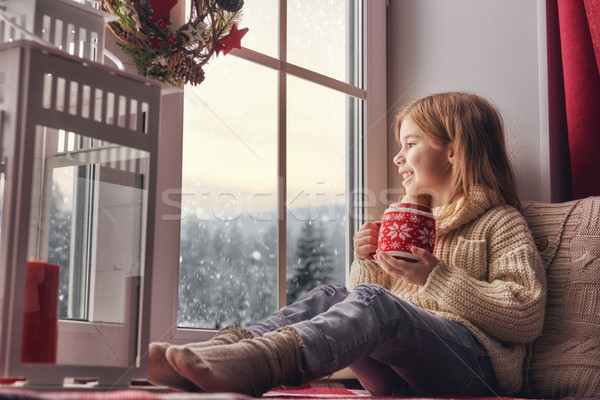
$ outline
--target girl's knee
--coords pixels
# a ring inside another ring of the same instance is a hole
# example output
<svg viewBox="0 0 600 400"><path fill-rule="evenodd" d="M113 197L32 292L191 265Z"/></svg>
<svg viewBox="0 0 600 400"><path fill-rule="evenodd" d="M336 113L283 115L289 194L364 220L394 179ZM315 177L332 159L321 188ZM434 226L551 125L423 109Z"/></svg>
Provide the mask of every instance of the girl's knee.
<svg viewBox="0 0 600 400"><path fill-rule="evenodd" d="M349 295L348 290L344 287L339 285L333 284L323 284L315 287L303 295L294 302L299 303L319 301L331 302L333 300L341 301Z"/></svg>
<svg viewBox="0 0 600 400"><path fill-rule="evenodd" d="M314 289L320 290L329 296L334 296L337 294L341 294L346 295L349 293L346 287L340 285L334 284L323 284Z"/></svg>
<svg viewBox="0 0 600 400"><path fill-rule="evenodd" d="M354 292L359 297L357 298L366 305L371 304L374 298L381 296L389 292L382 287L378 285L374 284L362 284L355 287Z"/></svg>

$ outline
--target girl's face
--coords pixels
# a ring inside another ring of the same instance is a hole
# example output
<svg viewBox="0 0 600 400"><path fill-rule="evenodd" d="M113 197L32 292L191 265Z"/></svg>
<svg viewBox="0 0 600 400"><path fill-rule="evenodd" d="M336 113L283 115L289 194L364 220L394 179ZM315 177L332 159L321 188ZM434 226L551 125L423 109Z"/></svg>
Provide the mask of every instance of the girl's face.
<svg viewBox="0 0 600 400"><path fill-rule="evenodd" d="M402 123L400 131L400 140L401 150L394 158L394 163L399 167L398 172L404 179L402 183L408 195L412 196L423 195L430 195L434 206L447 204L450 193L450 179L452 171L453 155L452 146L434 146L432 141L412 120L407 118Z"/></svg>

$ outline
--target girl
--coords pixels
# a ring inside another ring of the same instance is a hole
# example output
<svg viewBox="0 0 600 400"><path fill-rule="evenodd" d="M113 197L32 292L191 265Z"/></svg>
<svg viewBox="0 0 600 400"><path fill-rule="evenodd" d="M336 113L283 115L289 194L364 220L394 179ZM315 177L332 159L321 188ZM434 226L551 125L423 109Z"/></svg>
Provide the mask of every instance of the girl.
<svg viewBox="0 0 600 400"><path fill-rule="evenodd" d="M542 330L545 301L544 269L522 214L504 141L502 120L497 110L483 98L470 93L439 93L417 100L401 110L395 123L396 133L401 149L394 159L407 195L402 201L429 200L436 217L437 236L434 254L415 246L411 250L420 260L414 263L402 261L377 250L378 223L366 222L354 236L355 260L351 269L350 290L330 284L316 288L292 304L245 329L230 327L220 331L211 341L178 346L155 342L150 346L149 381L187 390L232 391L257 396L280 384L294 385L322 377L349 366L365 388L375 395L430 395L491 396L512 394L520 391L527 344L533 341Z"/></svg>

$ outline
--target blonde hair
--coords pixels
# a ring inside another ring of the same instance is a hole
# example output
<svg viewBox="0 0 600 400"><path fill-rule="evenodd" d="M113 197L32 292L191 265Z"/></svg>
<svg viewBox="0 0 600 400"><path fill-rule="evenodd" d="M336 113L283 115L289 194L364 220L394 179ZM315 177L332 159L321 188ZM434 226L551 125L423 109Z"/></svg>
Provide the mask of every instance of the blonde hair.
<svg viewBox="0 0 600 400"><path fill-rule="evenodd" d="M403 121L408 118L430 137L434 144L444 147L453 143L454 161L451 178L451 191L448 210L455 210L459 200L463 198L467 199L475 186L481 186L486 190L493 205L508 204L520 210L520 202L517 194L513 170L508 157L504 134L504 125L499 111L487 100L475 94L460 92L448 92L433 94L412 102L399 111L395 121L396 137L399 141L400 129Z"/></svg>

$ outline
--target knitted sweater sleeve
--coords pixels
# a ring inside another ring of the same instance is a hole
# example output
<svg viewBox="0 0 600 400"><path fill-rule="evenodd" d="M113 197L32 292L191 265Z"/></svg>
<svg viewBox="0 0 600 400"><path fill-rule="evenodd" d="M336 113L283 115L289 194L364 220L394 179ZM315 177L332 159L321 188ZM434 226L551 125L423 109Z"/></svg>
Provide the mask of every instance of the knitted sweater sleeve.
<svg viewBox="0 0 600 400"><path fill-rule="evenodd" d="M355 256L355 259L351 266L350 276L348 289L352 290L358 285L367 283L376 284L388 289L390 288L390 276L381 269L374 261L362 260Z"/></svg>
<svg viewBox="0 0 600 400"><path fill-rule="evenodd" d="M518 211L509 207L491 210L494 216L485 219L483 236L476 240L468 240L459 235L453 244L451 260L452 266L442 261L435 267L422 289L421 293L434 299L442 310L462 317L500 341L521 343L532 342L542 331L545 304L545 276L543 266L532 237L523 217Z"/></svg>

